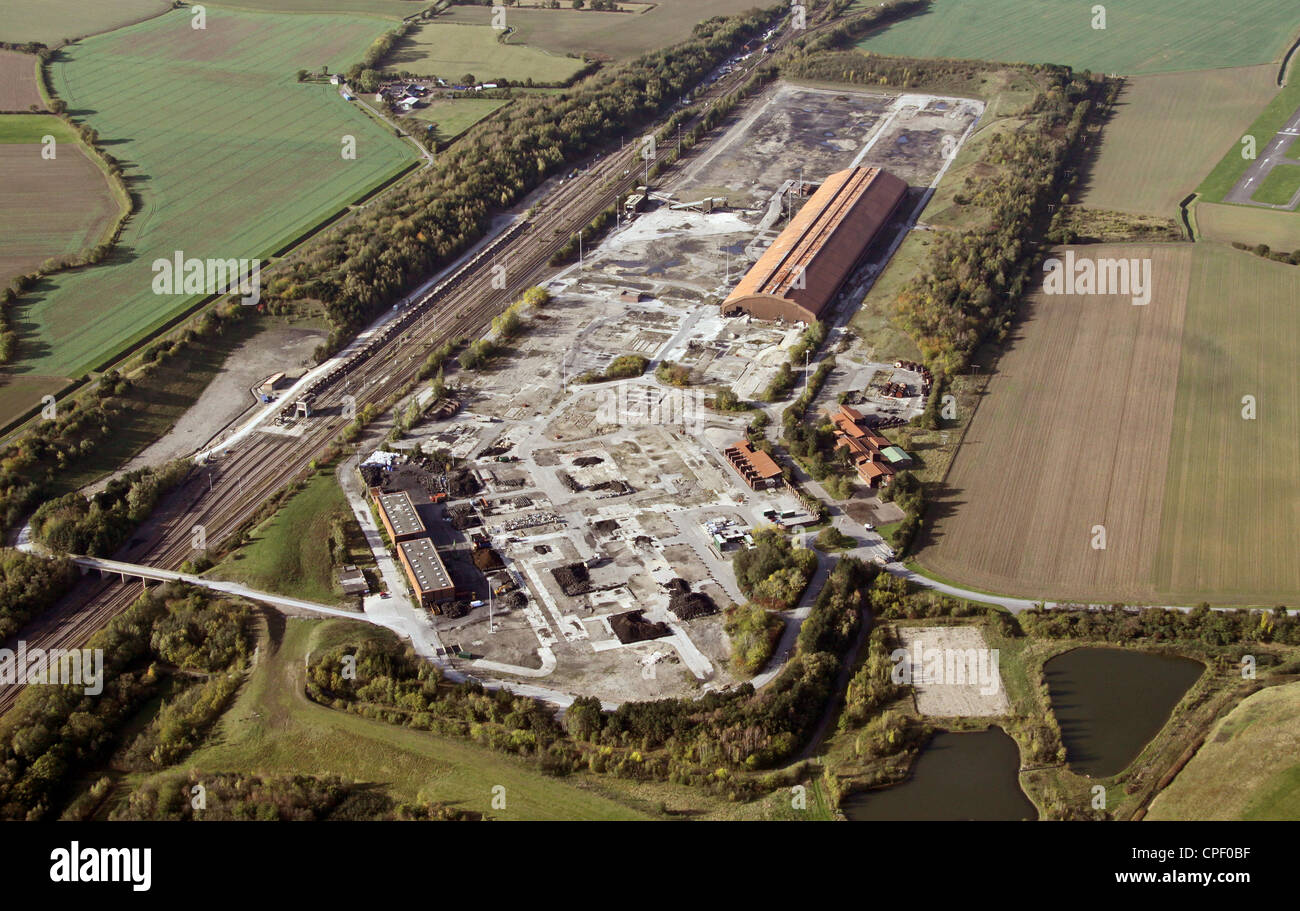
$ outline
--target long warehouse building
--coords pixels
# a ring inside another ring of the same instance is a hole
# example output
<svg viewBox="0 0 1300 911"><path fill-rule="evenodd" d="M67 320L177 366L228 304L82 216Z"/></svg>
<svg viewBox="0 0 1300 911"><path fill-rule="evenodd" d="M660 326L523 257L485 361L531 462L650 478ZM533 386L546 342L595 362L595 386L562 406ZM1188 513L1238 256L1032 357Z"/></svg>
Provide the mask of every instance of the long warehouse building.
<svg viewBox="0 0 1300 911"><path fill-rule="evenodd" d="M907 182L878 168L857 167L831 173L723 302L723 313L730 316L746 313L758 319L809 323L818 319L865 258L865 254L901 205L907 190Z"/></svg>

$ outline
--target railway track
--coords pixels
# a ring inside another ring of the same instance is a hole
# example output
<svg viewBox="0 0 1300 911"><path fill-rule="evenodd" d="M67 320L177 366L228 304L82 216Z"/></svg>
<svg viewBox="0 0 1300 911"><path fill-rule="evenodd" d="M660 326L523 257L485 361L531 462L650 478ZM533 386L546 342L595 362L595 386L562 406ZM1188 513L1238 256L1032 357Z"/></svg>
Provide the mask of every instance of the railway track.
<svg viewBox="0 0 1300 911"><path fill-rule="evenodd" d="M545 192L529 219L508 229L449 277L411 303L359 351L313 385L313 417L297 422L291 432L256 432L231 448L228 454L195 469L164 501L117 558L174 570L194 555L193 536L200 525L209 546L224 542L251 519L263 505L287 485L309 474L312 461L322 454L351 420L344 406L348 395L358 413L365 405L382 403L395 390L415 380L430 349L460 336L477 337L499 313L525 289L554 271L548 262L566 241L645 177L638 141L590 160L580 174ZM30 623L20 634L30 648L69 648L78 647L137 598L141 590L112 580L86 578L56 606ZM682 129L692 129L712 104L736 92L767 59L761 52L753 65L739 68L694 93L697 114ZM0 714L11 708L23 687L13 685L0 689ZM505 287L493 287L493 265L508 260ZM772 40L774 53L797 36L789 32ZM680 150L678 143L662 143L660 151Z"/></svg>

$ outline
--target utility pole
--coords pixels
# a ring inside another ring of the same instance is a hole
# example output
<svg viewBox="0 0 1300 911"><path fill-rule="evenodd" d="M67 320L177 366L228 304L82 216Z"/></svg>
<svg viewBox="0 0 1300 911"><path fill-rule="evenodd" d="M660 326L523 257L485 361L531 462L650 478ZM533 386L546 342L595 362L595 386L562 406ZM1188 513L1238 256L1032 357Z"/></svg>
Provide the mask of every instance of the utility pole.
<svg viewBox="0 0 1300 911"><path fill-rule="evenodd" d="M805 370L804 397L807 398L809 376L808 371L808 364L809 352L805 349Z"/></svg>

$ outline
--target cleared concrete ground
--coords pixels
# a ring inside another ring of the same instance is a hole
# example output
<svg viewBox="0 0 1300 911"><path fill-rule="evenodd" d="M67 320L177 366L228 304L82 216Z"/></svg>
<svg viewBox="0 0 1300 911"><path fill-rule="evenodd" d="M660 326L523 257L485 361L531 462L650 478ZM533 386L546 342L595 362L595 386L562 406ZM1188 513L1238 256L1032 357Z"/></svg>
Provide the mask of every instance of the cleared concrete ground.
<svg viewBox="0 0 1300 911"><path fill-rule="evenodd" d="M805 327L722 317L717 305L777 234L800 199L780 193L801 177L813 182L854 163L885 166L918 185L916 199L943 169L945 136L955 142L979 114L976 103L909 96L830 92L784 85L774 88L668 185L653 187L649 207L612 231L596 248L550 283L553 298L484 373L449 371L447 379L465 406L453 419L418 425L409 442L471 460L485 486L477 510L507 570L528 595L526 605L504 612L495 601L457 620L436 619L440 638L476 656L462 666L504 676L516 667L556 688L617 701L686 694L736 684L721 613L680 622L668 611L670 580L683 579L722 608L742 600L729 562L734 551L718 547L706 525L726 521L733 530L763 526L767 509L789 510L797 505L789 493L751 491L723 458L722 449L742 438L748 414L717 413L703 399L728 386L747 401L759 398ZM647 621L667 623L670 636L624 645L612 632L612 616L641 609ZM835 389L857 386L865 394L893 377L894 365L847 361ZM596 384L578 382L583 375L601 373L619 356L633 354L651 362L643 377ZM588 592L564 593L552 571L577 562L592 562ZM690 368L692 385L681 390L659 384L653 372L664 361ZM707 197L729 202L708 213L683 206ZM880 405L911 413L918 403L889 399ZM878 539L848 527L869 550Z"/></svg>
<svg viewBox="0 0 1300 911"><path fill-rule="evenodd" d="M923 715L938 717L976 717L1005 715L1011 709L1001 677L998 652L987 648L980 630L975 626L905 627L896 629L901 651L897 658L909 668L917 711Z"/></svg>

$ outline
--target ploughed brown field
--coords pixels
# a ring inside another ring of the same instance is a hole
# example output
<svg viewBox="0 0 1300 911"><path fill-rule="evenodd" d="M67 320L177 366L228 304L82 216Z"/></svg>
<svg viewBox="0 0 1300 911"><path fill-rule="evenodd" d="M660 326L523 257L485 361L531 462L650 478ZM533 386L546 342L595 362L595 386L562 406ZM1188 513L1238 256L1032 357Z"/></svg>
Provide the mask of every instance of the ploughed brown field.
<svg viewBox="0 0 1300 911"><path fill-rule="evenodd" d="M0 112L27 112L33 104L43 110L45 107L37 87L36 74L36 59L35 55L0 49Z"/></svg>
<svg viewBox="0 0 1300 911"><path fill-rule="evenodd" d="M1147 305L1133 305L1131 296L1035 295L1026 303L1025 316L1000 361L930 516L930 533L919 560L924 568L970 588L1033 598L1149 601L1156 595L1151 581L1159 536L1185 315L1192 246L1075 247L1077 256L1151 258L1153 295ZM1093 549L1094 525L1105 527L1105 550Z"/></svg>
<svg viewBox="0 0 1300 911"><path fill-rule="evenodd" d="M41 158L42 145L28 143L0 144L0 172L6 176L0 191L0 211L5 227L0 243L0 281L7 283L12 277L35 270L49 257L74 254L100 241L118 213L104 173L69 140L58 144L56 158L52 160Z"/></svg>

